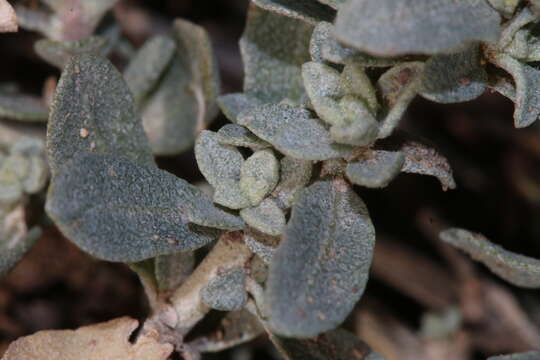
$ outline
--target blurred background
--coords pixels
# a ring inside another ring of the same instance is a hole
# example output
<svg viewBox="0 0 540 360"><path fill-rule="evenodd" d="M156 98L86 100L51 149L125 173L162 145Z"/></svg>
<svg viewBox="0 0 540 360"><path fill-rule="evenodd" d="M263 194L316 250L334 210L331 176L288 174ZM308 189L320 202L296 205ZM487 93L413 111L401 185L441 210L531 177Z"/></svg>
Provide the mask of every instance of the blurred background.
<svg viewBox="0 0 540 360"><path fill-rule="evenodd" d="M488 92L474 102L442 106L417 97L401 126L406 130L430 140L451 163L458 188L444 193L435 178L403 173L384 190L356 189L367 204L378 233L372 275L365 294L345 325L390 360L435 359L453 360L484 359L489 355L540 349L540 292L520 289L503 282L464 255L437 240L438 231L449 226L457 226L481 233L509 250L540 258L540 124L521 130L513 128L513 106L510 101L495 93ZM73 328L126 315L141 319L146 317L148 310L138 278L125 265L101 262L88 257L64 239L54 227L50 227L24 260L0 283L0 355L13 339L45 329ZM114 11L124 33L138 47L150 36L166 31L174 18L181 17L207 28L219 61L224 93L240 91L242 86L242 64L237 43L243 30L248 0L120 0ZM17 33L0 35L0 82L17 82L25 92L41 94L48 79L59 77L59 71L40 60L34 52L33 43L41 36L21 30ZM205 355L204 359L278 359L268 341L263 337L235 349L217 354ZM161 167L191 182L202 180L191 151L178 156L157 159ZM217 313L197 327L196 332L210 331L221 314ZM212 129L217 129L227 122L221 115L213 122ZM19 0L31 7L34 0Z"/></svg>

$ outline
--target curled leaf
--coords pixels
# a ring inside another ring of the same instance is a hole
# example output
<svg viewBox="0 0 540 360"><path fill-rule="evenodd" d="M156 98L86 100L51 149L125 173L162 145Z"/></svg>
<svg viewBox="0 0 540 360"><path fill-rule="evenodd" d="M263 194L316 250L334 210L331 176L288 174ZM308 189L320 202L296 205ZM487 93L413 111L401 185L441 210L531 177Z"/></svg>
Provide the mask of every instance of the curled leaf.
<svg viewBox="0 0 540 360"><path fill-rule="evenodd" d="M159 35L148 40L137 52L128 65L124 72L124 77L126 82L134 97L135 103L138 104L145 98L156 85L167 68L176 50L176 43L170 37Z"/></svg>
<svg viewBox="0 0 540 360"><path fill-rule="evenodd" d="M275 188L279 180L279 163L271 150L261 150L256 152L247 159L242 166L241 170L240 185L241 190L250 201L253 207L257 205Z"/></svg>
<svg viewBox="0 0 540 360"><path fill-rule="evenodd" d="M448 55L436 55L432 57L426 62L422 78L422 83L420 93L423 97L439 103L452 103L470 101L482 95L486 88L487 78L487 74L480 62L480 53L478 45L475 45L462 52Z"/></svg>
<svg viewBox="0 0 540 360"><path fill-rule="evenodd" d="M152 166L138 165L121 157L91 154L74 160L53 177L47 200L46 210L65 235L85 251L96 257L111 261L136 262L155 256L196 249L214 240L217 233L196 225L222 229L235 230L243 228L243 223L240 219L217 208L211 202L200 190L186 182Z"/></svg>
<svg viewBox="0 0 540 360"><path fill-rule="evenodd" d="M173 351L173 345L164 343L159 343L156 331L139 335L133 344L129 339L138 326L138 320L125 317L106 322L83 327L76 330L55 330L41 331L29 336L20 338L11 344L4 355L3 360L32 360L51 359L74 360L82 359L91 360L113 359L122 360L142 359L151 360L166 360Z"/></svg>
<svg viewBox="0 0 540 360"><path fill-rule="evenodd" d="M121 75L107 59L91 55L82 55L71 58L61 76L51 110L47 133L48 160L53 176L71 160L87 154L106 154L124 157L139 164L154 164L148 141L134 106L132 97Z"/></svg>
<svg viewBox="0 0 540 360"><path fill-rule="evenodd" d="M403 153L386 151L369 150L362 154L361 159L347 165L346 172L347 177L352 183L372 188L377 188L386 187L400 172L405 162L405 157Z"/></svg>
<svg viewBox="0 0 540 360"><path fill-rule="evenodd" d="M283 240L274 256L270 267L266 290L266 297L269 308L269 324L273 332L288 337L310 337L335 328L344 320L360 297L366 285L375 239L375 232L364 203L341 179L334 182L324 181L316 183L305 189L293 208L291 218L286 229Z"/></svg>
<svg viewBox="0 0 540 360"><path fill-rule="evenodd" d="M436 0L407 0L403 1L387 0L351 0L339 8L336 20L336 35L339 41L356 49L383 56L393 56L407 54L434 54L451 52L461 48L468 43L476 41L497 41L500 33L500 15L483 0L464 0L458 1Z"/></svg>
<svg viewBox="0 0 540 360"><path fill-rule="evenodd" d="M265 199L258 206L243 209L240 211L240 215L248 225L265 234L276 236L281 234L284 230L286 221L284 212L276 204L272 199Z"/></svg>
<svg viewBox="0 0 540 360"><path fill-rule="evenodd" d="M400 147L400 151L405 154L405 162L402 169L403 172L434 176L439 180L444 191L448 189L456 189L456 184L448 160L435 149L415 141L407 141Z"/></svg>
<svg viewBox="0 0 540 360"><path fill-rule="evenodd" d="M281 15L304 21L312 25L316 25L322 21L332 21L334 13L332 9L322 4L312 0L254 0L253 2L258 6L268 11L274 12Z"/></svg>
<svg viewBox="0 0 540 360"><path fill-rule="evenodd" d="M260 138L270 143L278 150L284 154L291 157L304 160L323 160L346 156L351 153L352 148L346 145L334 144L328 132L320 120L313 118L308 110L283 104L264 105L248 112L244 112L239 118L239 122L248 128Z"/></svg>
<svg viewBox="0 0 540 360"><path fill-rule="evenodd" d="M57 41L46 39L38 40L34 45L34 49L39 56L49 63L61 69L66 65L68 61L72 56L86 54L92 54L104 56L106 55L107 45L107 41L105 38L97 36L92 36L86 39L77 41Z"/></svg>
<svg viewBox="0 0 540 360"><path fill-rule="evenodd" d="M309 182L311 178L313 167L312 161L299 160L286 156L280 160L280 181L272 193L272 196L278 205L283 209L290 208L295 202L301 191Z"/></svg>
<svg viewBox="0 0 540 360"><path fill-rule="evenodd" d="M299 101L305 93L301 73L301 65L310 60L309 43L313 27L299 20L290 18L264 10L253 4L249 6L246 29L240 41L240 47L244 64L245 77L244 84L244 91L249 95L255 96L265 103L276 103L286 98L295 101ZM284 31L288 36L283 36Z"/></svg>
<svg viewBox="0 0 540 360"><path fill-rule="evenodd" d="M195 145L195 155L199 169L208 182L213 186L215 190L213 199L216 203L232 209L239 209L250 206L250 201L243 193L240 188L240 182L241 170L244 160L241 153L235 147L220 144L216 134L209 131L203 131L199 136Z"/></svg>
<svg viewBox="0 0 540 360"><path fill-rule="evenodd" d="M505 70L513 77L516 89L514 120L514 124L516 128L521 128L529 126L537 120L540 115L540 94L537 90L540 85L540 70L539 70L517 60L506 54L499 54L491 59L495 64Z"/></svg>
<svg viewBox="0 0 540 360"><path fill-rule="evenodd" d="M5 275L21 260L24 255L34 244L41 237L41 229L36 227L29 230L25 220L25 212L23 204L19 204L14 208L10 209L5 207L0 207L0 278Z"/></svg>
<svg viewBox="0 0 540 360"><path fill-rule="evenodd" d="M228 124L219 129L217 134L219 142L224 145L228 145L240 147L246 147L250 148L255 151L270 147L270 144L260 139L256 136L250 131L246 128L240 125L234 124Z"/></svg>
<svg viewBox="0 0 540 360"><path fill-rule="evenodd" d="M497 245L491 242L481 234L473 233L463 229L451 228L440 233L439 237L444 241L468 253L471 257L487 266L493 272L505 280L517 286L529 288L540 288L540 260L518 254L508 251Z"/></svg>
<svg viewBox="0 0 540 360"><path fill-rule="evenodd" d="M222 311L234 311L239 310L244 306L247 301L247 293L245 287L246 271L241 268L234 268L222 274L219 274L210 280L208 284L202 288L200 295L203 302L211 308Z"/></svg>

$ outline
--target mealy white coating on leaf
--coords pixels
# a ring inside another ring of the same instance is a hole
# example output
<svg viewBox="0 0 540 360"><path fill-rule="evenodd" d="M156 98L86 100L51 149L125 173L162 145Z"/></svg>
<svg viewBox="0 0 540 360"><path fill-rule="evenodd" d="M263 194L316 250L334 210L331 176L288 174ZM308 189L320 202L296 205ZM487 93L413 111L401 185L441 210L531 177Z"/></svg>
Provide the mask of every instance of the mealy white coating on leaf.
<svg viewBox="0 0 540 360"><path fill-rule="evenodd" d="M332 9L318 2L311 0L253 0L253 3L266 10L288 17L304 21L314 26L323 21L332 21L335 14Z"/></svg>
<svg viewBox="0 0 540 360"><path fill-rule="evenodd" d="M313 26L298 20L290 18L264 10L251 3L248 12L246 28L240 42L240 48L244 65L245 78L244 83L244 92L249 95L255 96L265 103L276 103L286 98L296 101L300 100L305 92L301 75L301 65L310 60L309 45Z"/></svg>
<svg viewBox="0 0 540 360"><path fill-rule="evenodd" d="M337 143L346 144L356 146L368 146L375 142L379 133L379 124L365 102L355 96L347 95L340 99L339 106L343 114L344 120L342 124L337 124L331 127L330 132L332 139Z"/></svg>
<svg viewBox="0 0 540 360"><path fill-rule="evenodd" d="M201 299L204 303L215 310L226 311L232 311L241 310L247 301L247 293L245 288L246 272L243 268L234 268L222 274L219 274L210 280L208 284L203 287L200 293Z"/></svg>
<svg viewBox="0 0 540 360"><path fill-rule="evenodd" d="M254 207L245 208L240 211L240 215L246 224L265 234L276 236L281 234L285 227L286 221L284 212L278 207L273 199L267 198L258 205Z"/></svg>
<svg viewBox="0 0 540 360"><path fill-rule="evenodd" d="M505 355L501 355L489 357L487 360L536 360L540 359L540 351L531 351L529 352L517 353Z"/></svg>
<svg viewBox="0 0 540 360"><path fill-rule="evenodd" d="M341 74L341 85L343 92L349 95L353 95L358 97L365 101L371 111L375 116L378 112L380 107L377 97L376 89L367 75L365 71L365 67L357 64L353 62L345 66Z"/></svg>
<svg viewBox="0 0 540 360"><path fill-rule="evenodd" d="M516 93L514 117L514 125L517 129L529 126L535 122L540 115L540 93L538 89L540 86L540 70L521 62L504 53L499 53L490 59L494 64L500 67L507 72L513 77L516 89Z"/></svg>
<svg viewBox="0 0 540 360"><path fill-rule="evenodd" d="M228 145L240 147L245 147L250 148L255 151L258 150L271 147L271 145L265 141L260 139L245 127L240 125L234 124L228 124L219 129L217 134L219 142L223 145Z"/></svg>
<svg viewBox="0 0 540 360"><path fill-rule="evenodd" d="M336 35L339 41L356 49L383 56L393 56L409 54L433 54L453 52L471 42L478 41L492 42L497 40L500 34L500 15L483 0L459 0L455 1L441 0L350 0L339 9L336 19Z"/></svg>
<svg viewBox="0 0 540 360"><path fill-rule="evenodd" d="M277 334L289 337L311 337L335 328L345 319L363 293L367 281L375 239L375 232L364 203L342 179L333 182L327 181L318 182L305 189L295 204L282 241L272 260L265 294L269 311L269 325L271 330Z"/></svg>
<svg viewBox="0 0 540 360"><path fill-rule="evenodd" d="M214 202L232 209L239 209L250 206L249 200L240 189L240 182L241 168L245 160L239 150L231 146L220 144L217 134L210 131L202 131L195 144L195 155L199 169L208 182L214 187Z"/></svg>
<svg viewBox="0 0 540 360"><path fill-rule="evenodd" d="M70 57L83 54L91 54L105 56L107 47L107 39L99 36L91 36L89 38L77 41L57 41L46 39L40 39L34 43L34 50L40 57L49 63L61 69L66 65Z"/></svg>
<svg viewBox="0 0 540 360"><path fill-rule="evenodd" d="M124 157L139 164L154 164L148 141L134 106L133 99L122 76L107 59L91 55L81 55L71 58L61 76L51 108L51 112L47 130L47 145L49 165L53 176L72 159L92 153L97 154L105 154ZM87 133L86 137L81 136L81 131Z"/></svg>
<svg viewBox="0 0 540 360"><path fill-rule="evenodd" d="M254 230L248 227L244 232L244 240L247 247L254 253L260 257L265 264L270 264L280 241L280 237L272 236L267 235Z"/></svg>
<svg viewBox="0 0 540 360"><path fill-rule="evenodd" d="M421 83L424 63L420 62L405 62L391 68L382 75L377 82L377 87L384 102L385 109L385 115L380 127L379 134L379 138L384 138L389 136L397 126L408 106L417 94Z"/></svg>
<svg viewBox="0 0 540 360"><path fill-rule="evenodd" d="M35 227L29 230L26 223L24 205L20 204L13 208L0 206L0 277L3 277L8 271L12 269L41 236L41 229Z"/></svg>
<svg viewBox="0 0 540 360"><path fill-rule="evenodd" d="M169 37L161 35L157 35L146 41L141 48L137 51L128 64L124 72L124 77L128 86L132 93L136 104L140 103L156 85L166 69L175 53L176 47L174 40Z"/></svg>
<svg viewBox="0 0 540 360"><path fill-rule="evenodd" d="M202 27L178 18L174 23L174 38L176 42L176 51L167 70L158 84L156 89L147 100L142 109L143 124L150 140L153 152L160 155L170 155L177 154L192 147L198 133L206 128L217 114L218 110L216 100L220 90L220 80L215 57L213 53L209 35Z"/></svg>
<svg viewBox="0 0 540 360"><path fill-rule="evenodd" d="M525 28L527 29L522 29L516 32L512 41L503 51L515 58L524 62L535 62L540 61L540 36L534 32L534 27L533 29Z"/></svg>
<svg viewBox="0 0 540 360"><path fill-rule="evenodd" d="M46 122L48 118L49 112L47 107L44 102L40 98L30 95L17 93L11 94L6 94L0 93L0 118L29 122Z"/></svg>
<svg viewBox="0 0 540 360"><path fill-rule="evenodd" d="M199 189L172 175L153 166L139 165L119 156L89 154L72 160L53 177L46 204L47 212L66 236L84 250L94 256L111 261L134 262L157 256L176 252L196 249L214 240L218 232L207 227L230 230L239 230L245 226L241 219L215 207L211 201Z"/></svg>
<svg viewBox="0 0 540 360"><path fill-rule="evenodd" d="M487 86L488 75L480 62L480 50L478 45L472 45L467 50L458 53L446 55L436 55L432 57L426 62L422 76L422 82L420 90L420 95L427 99L441 103L453 103L469 101L474 99L483 94Z"/></svg>
<svg viewBox="0 0 540 360"><path fill-rule="evenodd" d="M330 66L317 62L308 62L302 65L302 74L306 91L310 99L311 103L319 118L327 123L332 125L337 124L342 124L344 120L338 101L344 94L341 85L340 73Z"/></svg>
<svg viewBox="0 0 540 360"><path fill-rule="evenodd" d="M272 150L268 149L257 151L248 158L243 164L241 169L240 184L240 188L243 193L250 201L252 206L258 205L275 187L279 180L279 163Z"/></svg>
<svg viewBox="0 0 540 360"><path fill-rule="evenodd" d="M310 53L312 61L323 63L327 61L323 58L322 49L324 45L328 40L333 30L333 25L329 22L322 21L317 24L314 29L312 35L310 42Z"/></svg>
<svg viewBox="0 0 540 360"><path fill-rule="evenodd" d="M491 242L481 234L473 233L463 229L451 228L440 233L439 237L444 241L466 252L474 259L482 263L501 278L517 286L529 288L540 288L540 260L511 252Z"/></svg>
<svg viewBox="0 0 540 360"><path fill-rule="evenodd" d="M242 113L239 119L239 123L247 127L260 138L270 143L278 150L286 155L297 159L308 160L322 160L347 156L352 152L352 147L333 143L329 133L320 120L313 118L310 112L305 109L284 104L264 105L247 112Z"/></svg>
<svg viewBox="0 0 540 360"><path fill-rule="evenodd" d="M524 7L520 12L509 21L505 23L504 27L497 45L499 49L503 50L509 45L517 32L526 25L536 20L537 16L527 7Z"/></svg>
<svg viewBox="0 0 540 360"><path fill-rule="evenodd" d="M313 163L310 161L301 160L286 156L284 156L280 161L280 179L278 184L271 194L277 205L284 209L290 208L294 203L302 190L309 182L311 178L313 169Z"/></svg>
<svg viewBox="0 0 540 360"><path fill-rule="evenodd" d="M403 172L410 173L433 176L437 178L441 184L443 191L456 188L456 184L453 176L451 167L447 159L435 149L421 143L414 141L409 141L400 146L400 151L405 154L405 162L402 169Z"/></svg>
<svg viewBox="0 0 540 360"><path fill-rule="evenodd" d="M220 108L229 121L235 124L240 113L244 111L248 111L252 108L263 105L263 101L254 96L243 93L232 93L234 94L229 94L218 97L217 102Z"/></svg>
<svg viewBox="0 0 540 360"><path fill-rule="evenodd" d="M347 177L351 182L355 184L372 188L380 188L385 187L400 173L405 161L405 157L403 153L399 152L395 152L374 150L368 150L362 155L360 159L347 165L346 172Z"/></svg>

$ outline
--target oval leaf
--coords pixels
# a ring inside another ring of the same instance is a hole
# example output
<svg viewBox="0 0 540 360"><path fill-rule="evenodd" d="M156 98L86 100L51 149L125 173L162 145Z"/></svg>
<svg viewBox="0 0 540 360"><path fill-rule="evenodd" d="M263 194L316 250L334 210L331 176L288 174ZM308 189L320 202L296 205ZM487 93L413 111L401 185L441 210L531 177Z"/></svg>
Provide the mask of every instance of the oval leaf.
<svg viewBox="0 0 540 360"><path fill-rule="evenodd" d="M240 185L241 190L251 202L252 206L258 205L275 187L279 180L279 163L271 150L261 150L256 152L247 159L242 166L241 170Z"/></svg>
<svg viewBox="0 0 540 360"><path fill-rule="evenodd" d="M217 134L219 142L224 145L228 145L240 147L246 147L250 148L254 151L270 147L272 146L270 144L260 139L256 136L250 131L246 128L240 125L234 124L228 124L219 129Z"/></svg>
<svg viewBox="0 0 540 360"><path fill-rule="evenodd" d="M367 150L361 157L361 159L347 165L346 170L346 174L349 180L355 184L372 188L380 188L385 187L400 173L405 161L405 157L403 153L399 152L380 151L374 150Z"/></svg>
<svg viewBox="0 0 540 360"><path fill-rule="evenodd" d="M279 208L273 200L269 199L265 199L257 206L243 209L240 211L240 215L248 225L265 234L276 236L281 234L284 229L286 221L284 212Z"/></svg>
<svg viewBox="0 0 540 360"><path fill-rule="evenodd" d="M284 239L273 258L270 268L266 291L266 297L269 307L269 318L271 329L278 334L290 337L311 337L336 327L345 319L363 293L368 277L375 239L375 232L364 203L341 179L334 182L319 182L312 185L304 191L293 208L291 218L284 234Z"/></svg>
<svg viewBox="0 0 540 360"><path fill-rule="evenodd" d="M505 280L515 285L530 288L540 288L540 260L521 255L508 251L497 245L491 242L481 234L474 233L461 229L453 228L441 232L439 236L444 241L468 253L471 257L487 266L493 272Z"/></svg>
<svg viewBox="0 0 540 360"><path fill-rule="evenodd" d="M235 268L223 274L220 274L210 280L208 284L202 288L200 295L203 302L211 308L222 311L234 311L242 309L247 301L247 293L245 288L246 274L245 270L242 268Z"/></svg>
<svg viewBox="0 0 540 360"><path fill-rule="evenodd" d="M107 45L107 39L97 36L92 36L86 39L78 41L57 41L45 39L38 40L34 45L34 49L39 56L49 63L61 69L66 65L68 61L72 56L84 54L92 54L104 56L106 55Z"/></svg>
<svg viewBox="0 0 540 360"><path fill-rule="evenodd" d="M313 167L312 161L299 160L286 156L280 160L280 181L272 193L272 196L278 205L283 209L287 209L291 207L296 200L302 190L309 182L311 178Z"/></svg>

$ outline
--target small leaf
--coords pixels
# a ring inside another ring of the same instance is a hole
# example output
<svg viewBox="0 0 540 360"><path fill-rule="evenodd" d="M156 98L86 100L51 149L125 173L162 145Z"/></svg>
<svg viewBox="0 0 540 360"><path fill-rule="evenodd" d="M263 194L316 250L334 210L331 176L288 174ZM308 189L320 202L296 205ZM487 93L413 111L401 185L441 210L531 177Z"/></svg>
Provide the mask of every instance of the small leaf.
<svg viewBox="0 0 540 360"><path fill-rule="evenodd" d="M405 154L405 162L402 169L402 172L434 176L439 180L444 191L448 189L455 189L456 187L455 181L452 174L452 170L446 158L434 149L415 141L407 141L400 147L400 151Z"/></svg>
<svg viewBox="0 0 540 360"><path fill-rule="evenodd" d="M398 152L368 150L362 154L361 159L348 164L346 170L346 174L349 180L355 184L372 188L380 188L385 187L400 173L405 161L404 153Z"/></svg>
<svg viewBox="0 0 540 360"><path fill-rule="evenodd" d="M300 193L303 189L310 181L313 169L313 165L311 161L300 160L285 156L280 161L280 181L272 193L272 196L280 208L287 209L291 207L295 202Z"/></svg>
<svg viewBox="0 0 540 360"><path fill-rule="evenodd" d="M138 321L134 319L123 317L106 322L82 327L76 330L53 330L41 331L29 336L23 337L11 343L4 356L3 360L33 360L50 359L77 360L81 359L90 360L101 360L105 359L126 360L138 359L153 360L166 360L173 351L173 345L165 343L160 343L156 332L141 334L133 344L129 339L138 326Z"/></svg>
<svg viewBox="0 0 540 360"><path fill-rule="evenodd" d="M231 146L223 145L219 143L217 134L210 131L203 131L199 136L195 145L195 155L199 169L208 182L213 186L215 190L213 199L216 203L232 209L240 209L250 206L250 201L243 193L240 188L240 180L241 170L244 160L239 150Z"/></svg>
<svg viewBox="0 0 540 360"><path fill-rule="evenodd" d="M379 132L379 124L364 101L348 94L340 100L339 105L344 117L344 123L332 126L330 130L330 134L333 140L338 143L359 146L369 146L376 140Z"/></svg>
<svg viewBox="0 0 540 360"><path fill-rule="evenodd" d="M41 236L41 229L37 227L28 230L25 218L25 214L24 205L21 204L10 210L4 207L0 207L0 278L8 273L22 258Z"/></svg>
<svg viewBox="0 0 540 360"><path fill-rule="evenodd" d="M250 201L252 206L258 205L275 187L279 180L279 163L271 150L261 150L256 152L245 161L241 168L240 187L241 190Z"/></svg>
<svg viewBox="0 0 540 360"><path fill-rule="evenodd" d="M229 121L236 123L239 115L242 111L247 111L258 106L263 105L263 101L260 100L254 96L248 95L244 93L236 93L220 96L217 100L218 104L222 111Z"/></svg>
<svg viewBox="0 0 540 360"><path fill-rule="evenodd" d="M537 90L540 86L540 71L505 54L499 54L491 59L495 64L505 70L513 77L516 89L516 93L514 117L514 124L516 128L521 128L529 126L537 120L540 115L540 94Z"/></svg>
<svg viewBox="0 0 540 360"><path fill-rule="evenodd" d="M296 360L306 360L310 359L319 360L371 360L370 354L374 354L367 345L360 340L353 334L343 329L338 329L325 333L315 338L306 339L302 340L282 337L272 334L270 335L270 339L274 344L285 359Z"/></svg>
<svg viewBox="0 0 540 360"><path fill-rule="evenodd" d="M211 202L199 189L172 175L153 166L142 166L120 157L91 154L74 160L53 177L47 200L46 210L65 235L85 251L98 258L113 261L134 262L161 255L196 249L215 239L217 233L195 225L231 230L241 229L245 226L240 219L217 208Z"/></svg>
<svg viewBox="0 0 540 360"><path fill-rule="evenodd" d="M323 21L332 21L334 16L334 11L325 5L312 0L254 0L253 2L258 6L266 10L288 17L304 21L314 26Z"/></svg>
<svg viewBox="0 0 540 360"><path fill-rule="evenodd" d="M312 105L320 119L332 125L339 125L345 122L343 114L339 105L339 100L344 94L341 85L340 73L333 68L322 63L314 62L307 62L302 67L302 74L306 91L311 101Z"/></svg>
<svg viewBox="0 0 540 360"><path fill-rule="evenodd" d="M540 351L529 351L531 352L518 353L506 355L493 356L488 358L487 360L538 360L540 357Z"/></svg>
<svg viewBox="0 0 540 360"><path fill-rule="evenodd" d="M299 101L305 93L301 73L301 65L310 60L309 49L309 44L313 27L306 23L264 10L253 4L249 6L246 29L240 41L240 47L245 70L244 90L246 94L257 97L265 103L276 103L286 98L295 101ZM282 36L285 30L287 36Z"/></svg>
<svg viewBox="0 0 540 360"><path fill-rule="evenodd" d="M251 251L259 256L265 264L270 264L278 246L280 241L280 237L272 236L262 233L250 228L249 228L244 231L244 240L246 245Z"/></svg>
<svg viewBox="0 0 540 360"><path fill-rule="evenodd" d="M150 39L141 47L130 61L124 72L124 77L126 82L134 97L135 103L138 104L145 98L156 85L167 68L176 50L176 43L169 37L161 35L157 35Z"/></svg>
<svg viewBox="0 0 540 360"><path fill-rule="evenodd" d="M514 13L521 0L488 0L492 7L494 8L506 17L511 17Z"/></svg>
<svg viewBox="0 0 540 360"><path fill-rule="evenodd" d="M291 157L304 160L323 160L346 156L351 153L352 148L346 145L334 144L329 133L323 125L321 121L312 117L309 111L299 108L284 104L264 105L248 112L244 112L239 118L239 123L247 127L260 138L270 143L278 150L284 154Z"/></svg>
<svg viewBox="0 0 540 360"><path fill-rule="evenodd" d="M444 241L466 252L474 259L482 263L498 276L511 283L517 286L529 288L540 288L540 260L518 254L508 251L497 245L491 242L481 234L473 233L463 229L451 228L440 233L440 238Z"/></svg>
<svg viewBox="0 0 540 360"><path fill-rule="evenodd" d="M9 3L5 0L0 0L0 33L13 32L17 32L18 30L17 18L16 14L14 10Z"/></svg>
<svg viewBox="0 0 540 360"><path fill-rule="evenodd" d="M150 141L154 154L165 155L171 155L179 153L191 147L198 134L208 126L218 112L216 99L219 94L220 84L217 68L217 61L213 55L212 48L208 34L203 28L186 21L177 19L174 23L174 32L177 48L170 65L153 93L147 100L142 109L143 124Z"/></svg>
<svg viewBox="0 0 540 360"><path fill-rule="evenodd" d="M355 63L350 63L345 66L341 75L341 85L345 94L353 95L365 101L371 111L374 115L378 113L380 106L378 102L376 90L366 73L364 67Z"/></svg>
<svg viewBox="0 0 540 360"><path fill-rule="evenodd" d="M406 62L391 68L380 77L377 83L377 87L380 93L386 107L386 113L383 121L380 126L379 134L379 138L384 138L389 136L397 126L408 106L418 92L422 78L422 73L424 69L424 64L420 62Z"/></svg>
<svg viewBox="0 0 540 360"><path fill-rule="evenodd" d="M61 76L52 106L47 132L48 160L53 176L71 160L92 153L106 154L125 157L139 164L155 164L139 117L135 110L132 97L121 75L108 60L92 55L81 55L71 58Z"/></svg>
<svg viewBox="0 0 540 360"><path fill-rule="evenodd" d="M168 292L177 289L188 277L192 273L195 263L194 252L189 251L187 252L181 252L169 255L165 255L157 256L154 260L154 272L158 287L161 292Z"/></svg>
<svg viewBox="0 0 540 360"><path fill-rule="evenodd" d="M15 93L10 94L4 93L0 93L0 118L3 118L28 122L46 122L48 118L48 109L44 102L40 98L30 95Z"/></svg>
<svg viewBox="0 0 540 360"><path fill-rule="evenodd" d="M295 205L282 242L273 258L270 267L266 290L266 297L269 307L270 328L278 334L289 337L310 337L335 328L345 319L363 293L367 281L375 239L375 232L364 203L342 180L337 180L333 183L327 181L314 183L304 191Z"/></svg>
<svg viewBox="0 0 540 360"><path fill-rule="evenodd" d="M256 136L250 131L246 128L240 125L234 124L227 124L220 129L217 134L218 140L222 145L228 145L240 147L246 147L250 148L255 151L271 147L271 145L263 140L260 139Z"/></svg>
<svg viewBox="0 0 540 360"><path fill-rule="evenodd" d="M322 63L327 62L324 58L322 53L323 47L330 37L333 30L333 25L329 22L322 21L317 24L314 29L312 35L310 42L310 48L309 48L312 61Z"/></svg>
<svg viewBox="0 0 540 360"><path fill-rule="evenodd" d="M77 41L57 41L45 39L38 40L34 45L34 49L39 56L49 63L61 69L63 69L72 56L86 54L91 54L105 56L108 45L105 38L97 36L92 36L86 39Z"/></svg>
<svg viewBox="0 0 540 360"><path fill-rule="evenodd" d="M248 225L265 234L276 236L281 234L285 227L286 221L284 212L279 208L273 200L269 199L265 199L258 206L243 209L240 211L240 215Z"/></svg>
<svg viewBox="0 0 540 360"><path fill-rule="evenodd" d="M487 74L480 62L480 53L478 44L470 47L465 51L454 54L446 55L436 55L430 58L426 63L424 69L420 94L424 97L430 100L441 103L453 103L469 101L474 99L482 95L486 88L487 78Z"/></svg>
<svg viewBox="0 0 540 360"><path fill-rule="evenodd" d="M200 295L203 302L211 308L222 311L234 311L242 309L247 301L247 293L245 287L246 272L241 267L229 270L223 274L219 274L210 280L208 284L202 288Z"/></svg>
<svg viewBox="0 0 540 360"><path fill-rule="evenodd" d="M483 0L464 0L458 1L436 0L408 0L404 1L386 0L351 0L339 8L336 20L336 35L339 41L356 49L383 56L394 56L408 54L434 54L451 52L461 48L468 43L476 41L496 41L500 33L500 15Z"/></svg>
<svg viewBox="0 0 540 360"><path fill-rule="evenodd" d="M250 341L264 333L264 329L258 319L246 310L235 311L230 312L220 321L218 329L208 336L200 337L189 343L189 346L201 352L218 352Z"/></svg>

